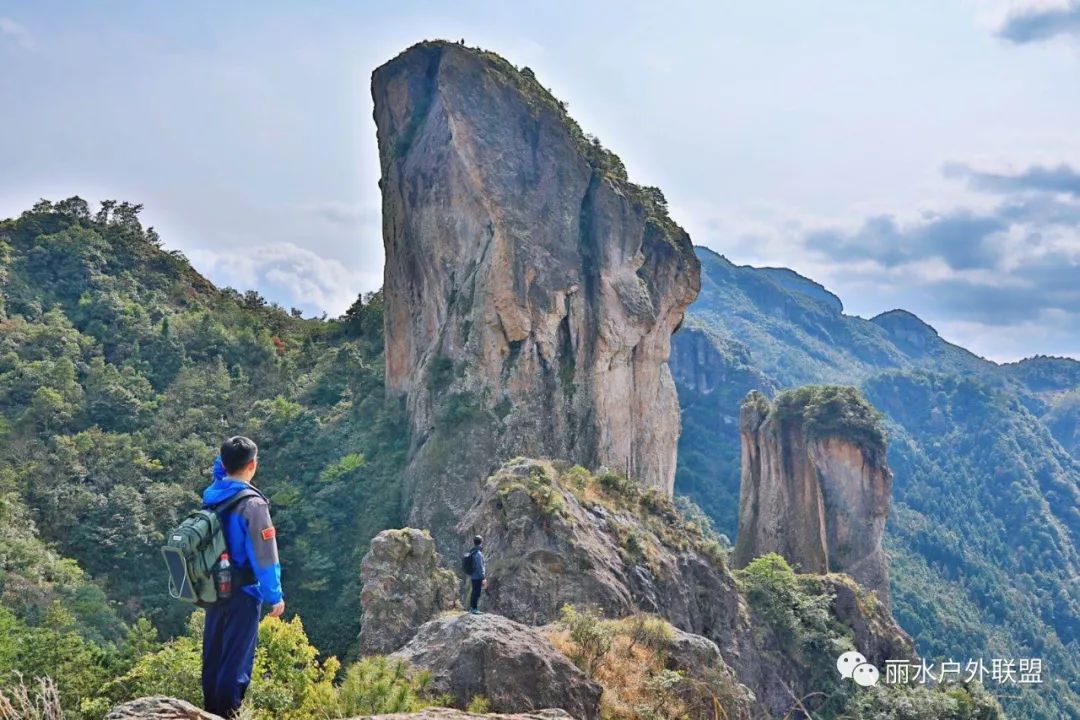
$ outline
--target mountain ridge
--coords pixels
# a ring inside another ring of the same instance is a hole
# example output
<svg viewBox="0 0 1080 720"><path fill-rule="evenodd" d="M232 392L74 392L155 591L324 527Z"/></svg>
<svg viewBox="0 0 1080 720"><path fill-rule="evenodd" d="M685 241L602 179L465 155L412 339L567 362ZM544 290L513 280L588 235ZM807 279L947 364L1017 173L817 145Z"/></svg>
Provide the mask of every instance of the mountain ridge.
<svg viewBox="0 0 1080 720"><path fill-rule="evenodd" d="M1080 381L1076 361L1038 357L1001 365L949 343L909 311L891 311L868 319L842 314L785 287L754 267L735 265L714 251L698 248L702 261L702 291L674 342L671 364L680 395L684 427L676 487L703 507L723 533L734 536L739 487L738 441L734 409L751 389L770 394L810 383L855 384L885 416L890 436L889 462L895 472L894 509L885 533L885 547L892 560L894 611L927 656L964 652L989 656L994 652L1041 651L1061 669L1049 701L1028 690L1009 709L1023 717L1080 716L1080 698L1063 681L1079 672L1077 622L1080 617L1080 512ZM1030 535L1035 526L1046 531L1045 542Z"/></svg>

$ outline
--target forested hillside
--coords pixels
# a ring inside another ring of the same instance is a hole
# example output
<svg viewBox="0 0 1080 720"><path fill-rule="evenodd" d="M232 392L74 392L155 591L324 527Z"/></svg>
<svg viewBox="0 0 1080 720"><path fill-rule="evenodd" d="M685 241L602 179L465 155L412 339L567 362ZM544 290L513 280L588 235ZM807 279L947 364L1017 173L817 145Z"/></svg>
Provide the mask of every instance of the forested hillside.
<svg viewBox="0 0 1080 720"><path fill-rule="evenodd" d="M886 415L890 437L889 463L895 474L893 511L884 538L891 561L894 615L916 639L922 654L945 659L1039 657L1047 665L1045 688L1005 688L1002 695L1021 695L1008 707L1017 717L1080 717L1080 693L1068 684L1080 676L1080 462L1076 452L1077 398L1080 393L1080 362L1042 357L1007 365L996 365L946 341L914 315L897 309L868 320L843 314L841 301L816 283L788 271L737 266L708 249L697 248L702 262L702 291L676 339L671 363L679 390L683 421L676 489L698 502L727 536L734 539L739 488L739 438L736 408L751 388L770 393L807 383L857 383L867 398Z"/></svg>
<svg viewBox="0 0 1080 720"><path fill-rule="evenodd" d="M281 544L290 611L302 615L312 642L326 654L345 655L356 638L360 620L358 567L368 539L382 528L397 525L400 508L397 479L407 438L398 409L384 405L381 302L377 293L360 300L340 320L310 320L267 303L257 293L215 289L177 253L161 250L156 232L139 224L139 205L106 202L93 214L84 201L74 198L53 204L43 201L17 219L0 223L0 626L0 669L53 674L68 695L84 694L131 663L137 651L125 646L126 624L145 617L158 632L143 624L131 641L145 652L153 640L183 633L189 608L168 598L159 551L164 533L195 507L222 437L239 432L258 438L261 448L258 484L271 498Z"/></svg>

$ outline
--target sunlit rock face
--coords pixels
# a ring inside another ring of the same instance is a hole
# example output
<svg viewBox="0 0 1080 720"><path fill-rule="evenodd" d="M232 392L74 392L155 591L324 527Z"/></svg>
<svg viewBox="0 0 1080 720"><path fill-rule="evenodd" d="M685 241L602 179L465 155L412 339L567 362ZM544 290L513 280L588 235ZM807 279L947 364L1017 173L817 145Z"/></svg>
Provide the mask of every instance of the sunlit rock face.
<svg viewBox="0 0 1080 720"><path fill-rule="evenodd" d="M839 393L824 401L811 389L783 393L771 406L761 393L750 393L741 410L742 477L738 536L733 561L740 568L762 554L776 551L803 572L847 574L890 604L888 567L881 543L891 503L892 474L887 465L883 438L872 410L853 389L839 388Z"/></svg>
<svg viewBox="0 0 1080 720"><path fill-rule="evenodd" d="M609 466L671 494L680 421L677 397L667 362L672 337L699 288L699 265L688 235L668 217L661 192L629 183L619 159L588 138L528 69L518 70L496 55L450 43L433 42L416 45L374 72L372 84L382 172L386 370L387 391L404 399L413 431L404 500L413 525L430 528L443 546L454 541L452 528L487 475L504 459L518 455L563 458L591 468Z"/></svg>

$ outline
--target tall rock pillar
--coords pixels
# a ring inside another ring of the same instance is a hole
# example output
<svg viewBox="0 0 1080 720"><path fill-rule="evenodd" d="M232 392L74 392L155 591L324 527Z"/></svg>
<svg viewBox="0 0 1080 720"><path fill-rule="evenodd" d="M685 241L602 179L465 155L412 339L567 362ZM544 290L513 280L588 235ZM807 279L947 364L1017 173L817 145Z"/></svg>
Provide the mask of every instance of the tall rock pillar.
<svg viewBox="0 0 1080 720"><path fill-rule="evenodd" d="M413 433L405 489L411 524L431 528L438 539L449 540L457 517L471 502L480 483L502 460L517 455L563 458L591 467L607 466L671 493L680 423L676 392L667 364L671 337L699 289L699 266L688 235L668 217L661 192L631 184L619 159L584 133L528 69L519 70L494 54L447 42L424 42L374 71L372 83L382 175L387 392L403 398Z"/></svg>

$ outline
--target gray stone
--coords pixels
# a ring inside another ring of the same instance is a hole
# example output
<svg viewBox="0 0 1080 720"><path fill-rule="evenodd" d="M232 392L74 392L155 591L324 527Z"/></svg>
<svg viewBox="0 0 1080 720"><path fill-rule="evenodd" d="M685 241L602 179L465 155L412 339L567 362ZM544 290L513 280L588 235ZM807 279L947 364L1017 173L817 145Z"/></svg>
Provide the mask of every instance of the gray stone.
<svg viewBox="0 0 1080 720"><path fill-rule="evenodd" d="M564 656L539 631L498 615L490 614L474 615L463 613L455 616L444 616L424 624L411 641L392 655L432 674L432 690L438 693L449 693L460 707L465 707L474 696L485 696L494 712L531 712L546 708L559 708L582 720L591 720L599 716L599 702L602 689Z"/></svg>
<svg viewBox="0 0 1080 720"><path fill-rule="evenodd" d="M114 708L105 716L105 720L222 720L219 716L205 711L185 701L165 696L148 696L125 703Z"/></svg>
<svg viewBox="0 0 1080 720"><path fill-rule="evenodd" d="M418 712L380 715L365 716L366 720L470 720L487 718L493 720L575 720L572 716L559 709L547 709L525 714L476 714L448 708L430 708Z"/></svg>
<svg viewBox="0 0 1080 720"><path fill-rule="evenodd" d="M843 429L820 437L810 431L810 423L796 398L781 412L758 392L751 392L741 410L742 473L738 535L733 559L736 567L742 567L761 555L776 551L803 573L843 572L876 593L887 608L890 604L888 567L881 543L890 507L893 475L887 465L884 447L873 447ZM872 411L864 400L842 394L835 397L831 412L837 415Z"/></svg>
<svg viewBox="0 0 1080 720"><path fill-rule="evenodd" d="M432 536L425 530L405 528L382 531L375 537L361 563L363 617L359 640L361 655L386 654L403 646L421 625L441 612L453 609L456 604L458 582L453 572L441 567Z"/></svg>

